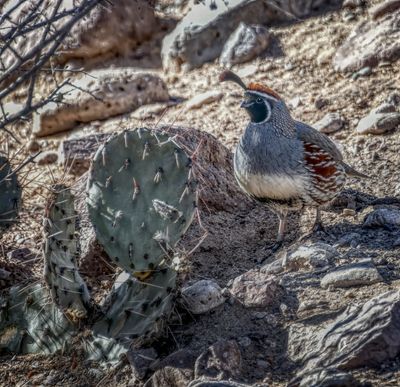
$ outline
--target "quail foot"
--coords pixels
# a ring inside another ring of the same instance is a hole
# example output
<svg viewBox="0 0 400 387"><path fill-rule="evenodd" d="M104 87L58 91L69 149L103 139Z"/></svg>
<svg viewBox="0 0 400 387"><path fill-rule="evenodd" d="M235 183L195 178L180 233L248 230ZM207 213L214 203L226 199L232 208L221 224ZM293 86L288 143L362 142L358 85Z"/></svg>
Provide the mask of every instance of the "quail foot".
<svg viewBox="0 0 400 387"><path fill-rule="evenodd" d="M275 91L266 86L256 83L250 83L247 87L237 75L230 71L224 71L220 76L220 81L233 81L244 89L244 100L240 106L246 110L250 118L249 122L237 146L234 157L234 170L236 179L241 188L250 196L268 206L279 218L279 226L277 240L271 251L276 251L280 246L284 238L288 212L301 210L305 207L316 208L316 217L313 232L322 228L320 209L334 199L341 191L345 183L347 175L359 177L367 177L344 162L341 153L333 142L325 135L306 124L293 119L284 101Z"/></svg>

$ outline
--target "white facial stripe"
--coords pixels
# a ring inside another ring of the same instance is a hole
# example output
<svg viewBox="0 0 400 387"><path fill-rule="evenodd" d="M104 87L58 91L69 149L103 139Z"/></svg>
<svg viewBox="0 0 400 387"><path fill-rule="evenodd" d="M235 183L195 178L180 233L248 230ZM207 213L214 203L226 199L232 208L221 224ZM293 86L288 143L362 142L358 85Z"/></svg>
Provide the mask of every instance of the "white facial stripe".
<svg viewBox="0 0 400 387"><path fill-rule="evenodd" d="M250 90L252 91L246 91L250 94L253 94L261 97L264 98L270 99L276 102L280 101L279 100L266 93L265 93L254 91Z"/></svg>

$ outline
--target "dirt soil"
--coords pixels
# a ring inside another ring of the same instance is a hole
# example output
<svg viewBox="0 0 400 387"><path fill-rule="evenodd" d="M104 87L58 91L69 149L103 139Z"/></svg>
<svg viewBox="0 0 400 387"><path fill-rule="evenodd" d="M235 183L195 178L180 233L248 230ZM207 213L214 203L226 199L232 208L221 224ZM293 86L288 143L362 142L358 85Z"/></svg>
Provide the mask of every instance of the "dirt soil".
<svg viewBox="0 0 400 387"><path fill-rule="evenodd" d="M287 359L287 327L300 318L295 314L301 300L316 298L324 302L324 311L334 316L350 303L360 303L389 289L400 289L400 247L393 244L399 236L399 230L367 229L360 227L366 212L381 199L400 209L400 162L399 153L400 131L376 136L357 136L354 129L359 119L381 103L394 91L400 91L400 62L374 68L369 76L356 79L334 72L330 63L319 63L316 58L324 52L331 56L357 23L367 17L366 11L359 10L355 20L344 21L345 10L339 10L288 25L271 27L280 49L244 65L235 66L233 70L241 74L245 80L264 83L274 89L288 102L299 96L301 102L291 110L295 118L312 124L329 112L339 112L346 120L345 128L330 136L341 145L346 160L357 169L370 175L371 179L347 181L346 191L355 203L357 212L354 216L343 216L341 205L347 201L345 194L322 216L328 234L309 234L303 241L322 241L332 245L344 236L356 232L362 235L357 247L345 246L337 248L342 255L341 264L363 257L371 257L384 279L383 283L361 288L340 289L333 291L320 289L317 275L295 279L286 286L284 298L264 313L229 302L207 315L193 316L178 305L171 323L165 334L154 346L162 357L182 347L199 354L219 339L249 340L247 346L241 346L243 367L240 381L265 386L285 386L300 366ZM268 256L277 231L277 218L262 205L248 201L245 209L201 213L201 220L209 235L201 246L186 260L180 281L184 282L202 279L214 279L222 287L247 270L260 266L262 260L272 261L277 256ZM241 94L235 85L218 83L218 76L221 70L217 63L211 63L185 74L164 74L160 68L156 70L166 82L171 96L188 99L200 93L215 89L225 92L222 100L182 113L182 104L171 106L161 118L159 114L145 120L137 120L137 124L149 126L171 123L210 132L232 151L248 121L246 115L239 107ZM40 253L41 221L48 183L61 179L72 181L57 165L43 166L28 167L22 178L26 187L22 220L1 238L0 267L13 273L9 279L0 283L2 288L41 279L42 261ZM68 353L55 356L4 356L0 358L0 386L117 386L130 385L132 377L129 364L123 363L116 369L102 369L98 364L86 362L79 353ZM377 369L358 370L353 373L359 380L381 386L400 386L400 359L396 358ZM284 248L290 245L309 230L313 220L311 214L292 215ZM29 247L34 254L27 260L7 259L7 253L18 247ZM195 222L185 237L184 245L190 247L203 232ZM38 141L43 150L57 149L60 137ZM111 283L114 273L106 273L93 284ZM15 158L15 163L27 156L28 152L24 147ZM21 133L29 134L29 124L20 124ZM321 108L317 108L315 102L323 99L327 103ZM19 148L10 143L10 154L16 153Z"/></svg>

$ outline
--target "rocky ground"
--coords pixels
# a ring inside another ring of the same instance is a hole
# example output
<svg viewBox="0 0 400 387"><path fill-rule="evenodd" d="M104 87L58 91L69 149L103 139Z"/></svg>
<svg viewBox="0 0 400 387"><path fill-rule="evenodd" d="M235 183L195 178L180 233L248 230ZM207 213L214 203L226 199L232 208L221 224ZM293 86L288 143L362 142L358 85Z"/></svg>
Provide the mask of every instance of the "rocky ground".
<svg viewBox="0 0 400 387"><path fill-rule="evenodd" d="M182 291L165 332L157 341L138 344L117 367L108 369L84 360L79 352L53 355L3 355L0 364L0 385L100 386L104 385L187 386L193 379L228 380L255 386L400 386L400 163L399 155L400 132L400 51L400 6L398 1L347 1L340 5L321 6L317 12L268 26L268 44L254 57L232 67L245 81L267 84L284 98L296 119L313 124L337 142L347 162L371 177L363 180L349 179L345 190L322 215L327 233L309 233L313 220L311 214L292 214L284 246L273 255L270 249L277 233L277 219L269 210L244 197L236 187L231 171L231 154L247 122L246 114L239 107L242 95L235 85L218 82L222 66L217 59L199 66L183 55L160 58L164 35L174 32L178 21L191 14L185 1L165 1L158 4L159 32L129 53L73 61L72 66L79 67L83 63L87 71L103 71L106 75L93 87L110 105L96 107L97 100L86 94L74 96L78 106L89 108L41 111L33 120L15 127L22 137L29 138L15 162L37 149L45 151L34 166L24 172L23 179L27 186L21 222L1 237L0 283L3 290L15 284L37 280L41 277L41 220L48 184L60 179L73 183L87 167L88 153L82 156L82 165L75 164L66 174L61 149L78 136L112 132L126 125L156 127L163 125L197 129L212 134L218 140L198 140L190 149L195 163L209 171L200 182L201 198L199 215L177 248L183 261L179 279ZM83 261L83 274L98 293L109 290L115 269L98 262L99 269ZM132 70L152 72L160 81L143 81ZM111 70L129 66L119 75L106 76ZM85 142L85 149L95 149L98 142ZM10 142L10 153L15 153L18 147ZM188 255L206 233L206 239ZM44 79L40 90L46 91L47 84ZM62 132L56 133L61 123L65 124Z"/></svg>

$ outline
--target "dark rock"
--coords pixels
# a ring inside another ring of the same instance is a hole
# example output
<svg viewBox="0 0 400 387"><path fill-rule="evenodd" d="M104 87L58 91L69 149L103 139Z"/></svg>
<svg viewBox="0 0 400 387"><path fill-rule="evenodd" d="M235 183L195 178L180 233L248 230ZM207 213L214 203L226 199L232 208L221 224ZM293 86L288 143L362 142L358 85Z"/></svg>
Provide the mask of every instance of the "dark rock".
<svg viewBox="0 0 400 387"><path fill-rule="evenodd" d="M150 379L148 387L163 387L167 386L182 387L186 387L193 378L194 374L194 367L196 356L193 352L185 349L182 349L171 354L157 364L156 371Z"/></svg>
<svg viewBox="0 0 400 387"><path fill-rule="evenodd" d="M400 291L390 291L373 298L362 305L351 305L330 324L323 329L317 327L305 326L301 329L293 329L289 334L289 345L292 340L298 340L296 358L304 365L303 372L308 372L318 367L334 367L344 371L360 367L375 367L397 356L400 352Z"/></svg>
<svg viewBox="0 0 400 387"><path fill-rule="evenodd" d="M362 22L356 26L344 43L338 50L333 59L334 70L343 72L356 71L364 67L376 67L381 61L393 62L400 58L400 10L396 11L386 15L378 20Z"/></svg>
<svg viewBox="0 0 400 387"><path fill-rule="evenodd" d="M351 374L338 370L334 368L318 368L311 371L304 376L301 380L299 387L357 387L361 385Z"/></svg>
<svg viewBox="0 0 400 387"><path fill-rule="evenodd" d="M157 352L152 348L146 348L144 349L130 349L127 353L127 357L132 369L133 375L136 379L143 380L148 372L150 366L157 358Z"/></svg>
<svg viewBox="0 0 400 387"><path fill-rule="evenodd" d="M219 380L239 377L241 370L241 354L240 349L236 341L232 340L229 341L221 340L211 346L197 358L195 365L195 378L203 377L208 379Z"/></svg>
<svg viewBox="0 0 400 387"><path fill-rule="evenodd" d="M380 208L373 211L366 216L363 223L363 227L370 228L379 227L383 227L391 230L393 227L400 226L400 209Z"/></svg>

